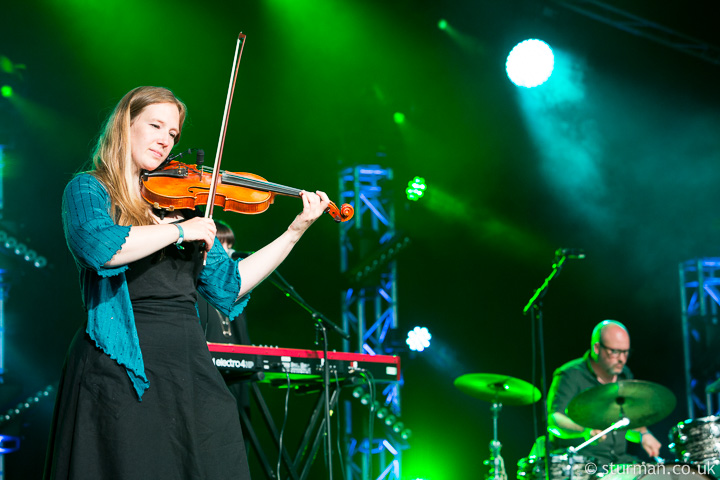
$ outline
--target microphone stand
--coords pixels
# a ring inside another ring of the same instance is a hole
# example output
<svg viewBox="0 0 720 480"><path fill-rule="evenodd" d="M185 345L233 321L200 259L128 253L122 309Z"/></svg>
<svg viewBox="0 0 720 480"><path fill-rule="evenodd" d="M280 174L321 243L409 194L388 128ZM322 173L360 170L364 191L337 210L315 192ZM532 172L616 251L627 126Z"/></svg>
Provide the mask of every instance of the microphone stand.
<svg viewBox="0 0 720 480"><path fill-rule="evenodd" d="M331 321L320 312L311 306L297 293L292 285L278 272L274 271L270 276L268 280L279 289L288 297L294 301L304 309L310 313L315 322L315 325L318 331L322 332L323 340L323 370L325 421L327 460L329 479L333 480L332 453L332 446L330 418L330 396L329 389L330 377L328 355L328 349L327 326L329 326L342 337L346 339L350 338L349 334L340 328L338 325Z"/></svg>
<svg viewBox="0 0 720 480"><path fill-rule="evenodd" d="M547 292L550 283L560 272L566 260L566 256L558 250L552 267L552 271L542 284L535 292L522 311L525 316L530 309L531 313L531 320L534 324L537 317L537 340L539 347L539 360L541 372L541 386L542 400L543 418L545 418L545 452L544 459L546 480L550 479L550 467L549 463L550 451L550 444L548 418L547 393L547 377L545 363L545 352L544 348L542 304L541 300Z"/></svg>
<svg viewBox="0 0 720 480"><path fill-rule="evenodd" d="M320 312L307 303L295 290L293 286L276 270L268 278L268 280L288 297L294 301L305 310L310 313L313 319L324 326L329 326L338 334L345 339L349 339L350 335Z"/></svg>

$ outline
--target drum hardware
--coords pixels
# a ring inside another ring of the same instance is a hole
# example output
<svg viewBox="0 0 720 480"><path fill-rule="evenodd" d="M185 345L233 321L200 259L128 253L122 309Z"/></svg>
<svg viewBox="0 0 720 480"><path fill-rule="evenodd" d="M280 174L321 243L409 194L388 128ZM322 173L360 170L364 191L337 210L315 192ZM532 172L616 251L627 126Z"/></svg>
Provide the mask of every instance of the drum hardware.
<svg viewBox="0 0 720 480"><path fill-rule="evenodd" d="M569 478L573 478L577 480L595 480L587 469L588 463L595 462L594 458L576 454L574 455L561 451L551 452L548 459L549 476L546 477L552 480L564 480ZM545 471L545 456L530 455L529 457L523 458L518 461L518 472L517 476L518 480L543 480L546 478Z"/></svg>
<svg viewBox="0 0 720 480"><path fill-rule="evenodd" d="M476 373L463 375L455 379L454 384L461 391L469 395L492 403L491 410L493 421L493 438L490 443L490 458L483 463L492 467L488 479L497 480L508 480L504 462L500 452L502 447L501 443L498 439L498 421L503 402L507 405L528 405L536 402L541 396L538 389L526 381L504 375Z"/></svg>
<svg viewBox="0 0 720 480"><path fill-rule="evenodd" d="M705 386L705 391L706 411L708 415L712 415L714 411L713 400L716 394L720 393L720 378Z"/></svg>
<svg viewBox="0 0 720 480"><path fill-rule="evenodd" d="M493 439L490 443L490 451L491 455L490 459L484 461L485 465L491 466L491 472L492 476L487 478L491 478L494 480L508 480L507 473L505 467L504 460L500 453L502 446L498 438L498 427L497 429L499 413L503 407L501 403L494 402L492 405L491 410L493 417Z"/></svg>

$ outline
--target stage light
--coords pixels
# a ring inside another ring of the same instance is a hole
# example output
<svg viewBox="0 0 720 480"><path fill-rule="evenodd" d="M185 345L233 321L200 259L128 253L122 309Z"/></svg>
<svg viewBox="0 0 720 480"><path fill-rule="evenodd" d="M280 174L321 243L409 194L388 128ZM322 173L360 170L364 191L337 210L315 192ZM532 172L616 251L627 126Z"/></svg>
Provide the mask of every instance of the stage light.
<svg viewBox="0 0 720 480"><path fill-rule="evenodd" d="M362 386L358 386L354 388L352 392L352 396L355 398L360 398L363 394L365 391L365 390Z"/></svg>
<svg viewBox="0 0 720 480"><path fill-rule="evenodd" d="M421 198L422 198L427 188L424 177L417 176L408 182L408 186L406 189L406 195L409 200L416 201Z"/></svg>
<svg viewBox="0 0 720 480"><path fill-rule="evenodd" d="M14 249L15 245L17 244L17 240L13 237L7 237L4 244L6 249Z"/></svg>
<svg viewBox="0 0 720 480"><path fill-rule="evenodd" d="M0 416L0 426L11 420L12 420L22 413L23 413L36 404L44 397L48 397L54 390L54 385L47 385L44 390L38 391L35 395L28 397L25 401L20 403L14 408L9 409L4 415ZM0 454L5 453L3 450L5 446L0 444ZM0 435L0 442L4 441L3 439L4 435ZM6 438L12 438L11 436Z"/></svg>
<svg viewBox="0 0 720 480"><path fill-rule="evenodd" d="M406 440L410 438L412 436L412 432L410 429L406 428L400 432L400 436L401 438Z"/></svg>
<svg viewBox="0 0 720 480"><path fill-rule="evenodd" d="M393 432L398 433L400 433L404 428L404 423L401 421L399 421L394 424L393 424L391 428L392 428Z"/></svg>
<svg viewBox="0 0 720 480"><path fill-rule="evenodd" d="M378 419L383 419L389 415L390 413L388 408L386 407L382 407L378 409L377 408L376 415Z"/></svg>
<svg viewBox="0 0 720 480"><path fill-rule="evenodd" d="M554 66L554 56L552 51L548 44L538 39L530 39L519 43L512 49L507 58L506 63L506 71L509 78L515 85L528 88L536 87L544 83L551 76Z"/></svg>
<svg viewBox="0 0 720 480"><path fill-rule="evenodd" d="M446 30L448 26L448 22L444 19L440 19L438 22L438 28L441 30Z"/></svg>
<svg viewBox="0 0 720 480"><path fill-rule="evenodd" d="M384 419L385 426L386 425L390 427L396 422L397 418L395 415L391 414L388 414Z"/></svg>
<svg viewBox="0 0 720 480"><path fill-rule="evenodd" d="M47 264L47 259L33 250L28 248L26 244L18 241L15 237L8 235L8 233L0 229L0 248L4 248L8 250L9 253L13 253L23 260L28 262L37 268L44 268Z"/></svg>
<svg viewBox="0 0 720 480"><path fill-rule="evenodd" d="M14 251L16 255L24 255L27 250L27 246L21 243L18 243L15 247Z"/></svg>
<svg viewBox="0 0 720 480"><path fill-rule="evenodd" d="M3 85L0 89L0 94L5 98L10 98L13 94L13 90L11 86L9 85Z"/></svg>
<svg viewBox="0 0 720 480"><path fill-rule="evenodd" d="M367 392L360 397L360 400L361 404L366 405L370 404L371 400L371 398L369 394Z"/></svg>
<svg viewBox="0 0 720 480"><path fill-rule="evenodd" d="M401 112L395 112L393 116L393 119L395 123L399 125L405 122L405 115Z"/></svg>
<svg viewBox="0 0 720 480"><path fill-rule="evenodd" d="M426 327L421 327L417 326L409 332L407 337L406 342L411 350L421 352L430 346L430 341L432 336Z"/></svg>

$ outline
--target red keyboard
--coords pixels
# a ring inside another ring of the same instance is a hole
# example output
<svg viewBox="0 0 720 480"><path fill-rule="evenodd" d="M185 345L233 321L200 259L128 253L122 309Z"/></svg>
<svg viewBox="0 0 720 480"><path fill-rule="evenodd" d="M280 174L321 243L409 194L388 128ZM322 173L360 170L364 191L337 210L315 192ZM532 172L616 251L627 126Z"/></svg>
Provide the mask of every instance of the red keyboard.
<svg viewBox="0 0 720 480"><path fill-rule="evenodd" d="M291 380L321 379L323 375L323 351L273 347L263 347L228 344L208 343L214 364L225 375L240 374L263 373L263 382L286 381L289 374ZM353 374L368 373L375 381L400 381L400 357L388 355L375 355L329 351L328 355L330 375L330 379L342 380Z"/></svg>

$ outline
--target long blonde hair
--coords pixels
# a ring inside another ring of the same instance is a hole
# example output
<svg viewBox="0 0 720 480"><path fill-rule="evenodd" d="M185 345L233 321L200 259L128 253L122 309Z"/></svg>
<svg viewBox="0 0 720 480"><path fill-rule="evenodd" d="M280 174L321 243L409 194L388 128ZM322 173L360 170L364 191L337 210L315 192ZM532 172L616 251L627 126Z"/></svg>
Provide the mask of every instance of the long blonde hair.
<svg viewBox="0 0 720 480"><path fill-rule="evenodd" d="M92 158L93 167L90 173L103 183L109 193L115 222L120 225L149 225L155 223L149 204L137 196L135 188L139 181L135 174L131 154L130 127L135 118L149 105L161 103L176 104L179 112L179 126L181 131L186 115L186 106L170 90L160 87L144 86L133 89L124 96L107 119L101 132ZM179 141L180 131L174 140L175 144Z"/></svg>

